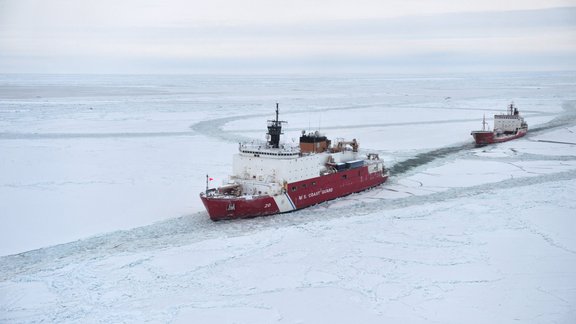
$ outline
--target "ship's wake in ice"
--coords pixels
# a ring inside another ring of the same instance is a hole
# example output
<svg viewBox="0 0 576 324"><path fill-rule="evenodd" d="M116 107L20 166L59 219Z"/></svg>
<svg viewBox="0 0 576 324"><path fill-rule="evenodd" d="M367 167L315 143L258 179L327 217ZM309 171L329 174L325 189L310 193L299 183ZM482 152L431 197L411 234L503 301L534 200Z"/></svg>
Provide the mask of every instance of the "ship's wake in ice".
<svg viewBox="0 0 576 324"><path fill-rule="evenodd" d="M224 237L242 236L268 228L288 227L342 217L355 217L376 212L429 204L439 201L475 196L496 189L509 189L551 182L576 179L576 169L561 172L528 177L513 178L466 187L456 187L449 190L395 198L387 197L387 192L397 190L385 185L307 209L273 217L215 223L211 222L204 211L171 219L135 229L124 231L120 231L75 242L6 257L10 262L5 262L4 273L33 271L38 268L38 259L46 259L48 264L68 264L70 256L75 260L113 255L118 253L135 252L183 246L196 242ZM443 160L440 164L448 163L460 158L468 158L483 159L474 156L475 144L471 141L464 143L435 149L419 153L408 159L393 164L389 169L394 183L407 175L426 171L427 165L435 161ZM576 115L571 113L575 103L564 103L564 112L545 124L534 126L534 133L541 133L559 128L566 128L576 125ZM195 124L194 130L208 136L220 137L216 134L228 134L223 139L237 138L233 132L221 132L221 126L228 122L250 117L264 117L259 115L224 118ZM576 163L576 157L572 156L565 157L524 154L511 161L543 160L566 161ZM172 133L172 136L181 136L181 133Z"/></svg>
<svg viewBox="0 0 576 324"><path fill-rule="evenodd" d="M385 160L392 177L384 185L291 213L234 221L211 222L196 195L204 188L205 173L220 179L231 171L231 156L238 141L262 138L262 122L272 117L269 107L251 105L260 96L225 92L227 81L244 90L250 87L234 78L207 82L213 89L174 92L156 88L148 101L131 95L119 101L128 105L116 112L107 97L88 98L90 109L55 99L4 101L0 150L4 169L0 184L0 207L15 219L29 217L27 224L43 220L38 215L46 214L54 218L43 234L62 235L85 215L109 222L127 216L163 215L146 224L91 234L84 238L0 257L0 322L239 322L246 323L343 322L473 323L542 322L572 323L576 317L576 291L571 284L576 281L576 242L573 235L576 182L576 108L572 76L561 75L538 79L513 77L505 91L492 86L491 81L435 80L439 87L420 96L409 96L416 89L426 89L427 79L408 81L406 88L394 88L398 80L366 79L361 84L347 83L336 92L324 87L312 95L287 89L324 84L315 80L247 79L258 84L268 82L279 97L301 96L280 104L280 115L289 121L284 139L296 138L318 116L321 131L359 139L363 152L377 151ZM484 112L495 113L498 106L516 98L529 124L529 133L522 139L476 148L470 135ZM389 91L382 97L362 93L367 81ZM33 112L35 106L48 106L57 117L37 117ZM182 108L182 103L197 105L193 112ZM342 97L341 90L350 88L349 97ZM24 225L21 233L29 233L32 225ZM33 201L45 208L31 210ZM193 78L186 86L202 84ZM543 89L536 94L532 82ZM50 201L67 201L65 207ZM26 132L15 125L27 125ZM17 203L24 196L28 204Z"/></svg>

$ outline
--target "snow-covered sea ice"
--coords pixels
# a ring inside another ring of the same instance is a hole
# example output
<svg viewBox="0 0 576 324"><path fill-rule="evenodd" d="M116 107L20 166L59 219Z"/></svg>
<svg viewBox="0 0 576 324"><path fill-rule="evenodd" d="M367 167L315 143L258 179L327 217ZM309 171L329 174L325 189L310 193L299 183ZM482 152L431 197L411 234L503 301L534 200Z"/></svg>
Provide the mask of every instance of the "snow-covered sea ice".
<svg viewBox="0 0 576 324"><path fill-rule="evenodd" d="M518 323L576 323L576 218L572 216L576 201L576 77L568 72L433 76L352 75L348 76L73 76L0 75L0 322L73 322L342 323ZM264 137L266 120L273 116L276 101L286 125L284 141L296 140L302 130L319 130L330 137L357 138L363 150L377 151L394 174L384 186L291 213L239 221L211 223L198 197L208 173L218 183L226 179L239 140ZM470 131L481 126L482 117L503 111L511 100L520 108L530 128L527 137L493 146L474 147Z"/></svg>

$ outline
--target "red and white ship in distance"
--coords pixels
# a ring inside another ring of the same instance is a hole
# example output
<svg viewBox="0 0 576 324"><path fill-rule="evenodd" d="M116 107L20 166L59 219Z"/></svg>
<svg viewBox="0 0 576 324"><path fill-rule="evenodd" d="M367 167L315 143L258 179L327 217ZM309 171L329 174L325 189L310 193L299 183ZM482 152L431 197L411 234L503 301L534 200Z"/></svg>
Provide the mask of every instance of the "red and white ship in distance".
<svg viewBox="0 0 576 324"><path fill-rule="evenodd" d="M208 176L206 191L201 193L200 197L212 220L234 219L268 215L293 211L377 186L385 182L389 175L382 161L377 154L371 153L361 157L358 151L359 145L356 139L349 141L340 140L332 145L331 140L317 132L307 134L303 130L298 147L280 143L283 121L278 120L278 104L276 110L276 120L268 120L268 142L240 143L239 151L233 158L233 172L227 183L218 188L208 189Z"/></svg>
<svg viewBox="0 0 576 324"><path fill-rule="evenodd" d="M486 125L485 116L483 119L483 125L482 130L476 131L472 131L471 133L477 145L483 145L504 142L524 136L528 130L528 125L520 115L518 110L512 102L508 108L507 114L502 114L494 115L494 127L492 131L486 129Z"/></svg>

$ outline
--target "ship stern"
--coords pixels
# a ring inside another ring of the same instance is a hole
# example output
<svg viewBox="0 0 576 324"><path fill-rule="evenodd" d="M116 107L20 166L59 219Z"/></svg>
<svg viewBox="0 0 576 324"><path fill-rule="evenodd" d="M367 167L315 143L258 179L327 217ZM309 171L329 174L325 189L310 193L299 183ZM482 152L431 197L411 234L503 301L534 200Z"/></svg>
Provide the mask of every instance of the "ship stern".
<svg viewBox="0 0 576 324"><path fill-rule="evenodd" d="M472 131L471 134L473 137L477 145L484 145L494 143L494 133L490 131Z"/></svg>

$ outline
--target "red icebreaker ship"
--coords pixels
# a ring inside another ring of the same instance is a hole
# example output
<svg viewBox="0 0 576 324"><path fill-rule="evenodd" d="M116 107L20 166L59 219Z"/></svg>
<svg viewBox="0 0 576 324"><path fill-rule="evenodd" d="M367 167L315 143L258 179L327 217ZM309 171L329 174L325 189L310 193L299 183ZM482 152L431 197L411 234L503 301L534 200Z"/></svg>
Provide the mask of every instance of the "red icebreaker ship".
<svg viewBox="0 0 576 324"><path fill-rule="evenodd" d="M240 143L239 151L233 158L233 172L227 183L216 189L208 189L208 177L206 191L200 193L200 197L212 221L262 216L293 211L380 185L388 179L388 172L378 154L370 153L363 157L358 154L358 143L355 139L351 141L340 140L333 145L327 137L316 132L307 134L303 130L298 147L280 143L283 121L278 120L278 105L276 111L276 120L268 120L268 142Z"/></svg>
<svg viewBox="0 0 576 324"><path fill-rule="evenodd" d="M485 116L483 119L483 125L482 130L476 131L472 131L471 133L477 145L483 145L504 142L524 136L528 130L528 125L520 115L518 110L512 102L508 108L508 113L506 114L494 115L494 131L486 130L486 125Z"/></svg>

